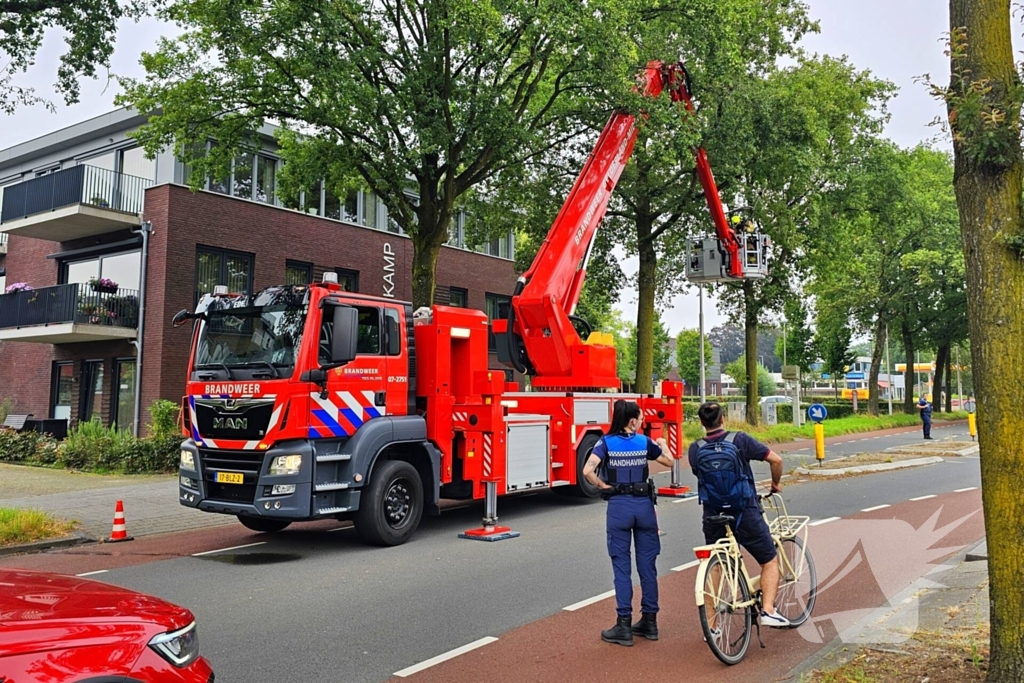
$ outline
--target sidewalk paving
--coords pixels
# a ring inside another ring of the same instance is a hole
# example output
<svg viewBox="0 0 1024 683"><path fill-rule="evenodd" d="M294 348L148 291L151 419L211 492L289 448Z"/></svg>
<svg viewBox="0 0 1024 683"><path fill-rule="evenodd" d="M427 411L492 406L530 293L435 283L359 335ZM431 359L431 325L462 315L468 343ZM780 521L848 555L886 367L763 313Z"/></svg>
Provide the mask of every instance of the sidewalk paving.
<svg viewBox="0 0 1024 683"><path fill-rule="evenodd" d="M940 565L890 602L890 606L876 610L839 636L825 648L792 670L780 680L795 683L807 680L811 672L835 670L865 651L873 656L894 655L909 655L918 646L939 641L951 642L967 633L972 637L981 629L986 630L989 622L988 571L987 561L967 559L981 556L986 545L983 540ZM978 645L987 651L987 641Z"/></svg>
<svg viewBox="0 0 1024 683"><path fill-rule="evenodd" d="M89 538L100 539L110 536L116 500L123 500L128 531L133 537L236 523L234 517L201 512L178 504L177 475L99 475L25 466L0 464L0 507L37 509L63 518L80 522L80 530Z"/></svg>

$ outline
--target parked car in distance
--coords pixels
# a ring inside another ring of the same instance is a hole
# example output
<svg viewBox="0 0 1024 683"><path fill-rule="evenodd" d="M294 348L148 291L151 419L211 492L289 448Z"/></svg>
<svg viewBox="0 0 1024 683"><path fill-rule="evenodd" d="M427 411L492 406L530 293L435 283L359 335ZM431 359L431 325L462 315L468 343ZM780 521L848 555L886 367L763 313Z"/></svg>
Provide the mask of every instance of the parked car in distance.
<svg viewBox="0 0 1024 683"><path fill-rule="evenodd" d="M131 590L87 579L42 572L0 568L0 680L4 683L78 683L84 681L123 681L127 683L213 683L214 675L209 663L200 655L195 619L190 611L160 599Z"/></svg>
<svg viewBox="0 0 1024 683"><path fill-rule="evenodd" d="M792 404L792 398L787 396L777 395L773 395L769 396L765 396L760 398L759 403L760 405L771 403Z"/></svg>

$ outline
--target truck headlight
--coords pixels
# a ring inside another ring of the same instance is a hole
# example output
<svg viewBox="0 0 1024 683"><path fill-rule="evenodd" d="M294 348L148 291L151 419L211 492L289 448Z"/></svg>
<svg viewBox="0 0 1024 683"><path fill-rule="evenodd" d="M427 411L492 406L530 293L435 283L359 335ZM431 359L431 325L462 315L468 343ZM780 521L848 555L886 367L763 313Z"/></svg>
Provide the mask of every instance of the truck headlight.
<svg viewBox="0 0 1024 683"><path fill-rule="evenodd" d="M195 470L194 454L190 451L185 450L181 450L180 455L180 466L186 469Z"/></svg>
<svg viewBox="0 0 1024 683"><path fill-rule="evenodd" d="M199 644L195 621L187 626L178 630L154 636L149 643L150 648L176 667L183 668L199 657Z"/></svg>
<svg viewBox="0 0 1024 683"><path fill-rule="evenodd" d="M274 475L290 475L298 473L301 465L302 459L302 455L288 455L284 456L276 456L271 462L269 474Z"/></svg>

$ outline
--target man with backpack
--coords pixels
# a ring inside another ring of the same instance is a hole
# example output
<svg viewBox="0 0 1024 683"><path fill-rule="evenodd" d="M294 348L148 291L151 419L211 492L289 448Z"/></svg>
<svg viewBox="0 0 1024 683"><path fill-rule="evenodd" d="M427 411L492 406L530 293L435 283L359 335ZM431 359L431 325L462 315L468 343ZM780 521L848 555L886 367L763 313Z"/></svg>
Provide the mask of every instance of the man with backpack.
<svg viewBox="0 0 1024 683"><path fill-rule="evenodd" d="M723 427L723 410L717 402L706 402L699 407L698 416L705 430L705 437L691 444L688 453L689 464L698 481L698 495L703 508L703 527L706 543L711 544L727 536L725 525L708 522L709 517L722 514L734 517L733 532L738 542L761 566L762 611L760 617L760 625L781 628L789 626L789 621L775 610L774 601L778 590L780 571L775 545L762 513L756 493L751 461L767 462L771 467L772 493L781 491L780 481L783 471L783 462L780 456L746 433L726 431Z"/></svg>

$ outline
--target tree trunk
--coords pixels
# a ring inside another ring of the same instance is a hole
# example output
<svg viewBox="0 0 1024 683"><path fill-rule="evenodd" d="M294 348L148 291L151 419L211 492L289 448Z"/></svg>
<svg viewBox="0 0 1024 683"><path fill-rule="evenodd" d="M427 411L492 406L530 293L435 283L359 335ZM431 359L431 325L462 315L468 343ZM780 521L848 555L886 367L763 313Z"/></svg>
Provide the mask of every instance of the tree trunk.
<svg viewBox="0 0 1024 683"><path fill-rule="evenodd" d="M933 379L931 392L932 394L932 402L935 412L941 412L943 403L942 394L950 345L946 344L937 348L935 361L936 369Z"/></svg>
<svg viewBox="0 0 1024 683"><path fill-rule="evenodd" d="M904 412L907 414L914 414L916 409L914 407L914 397L916 373L915 367L913 337L906 321L901 321L901 329L906 359L906 367L904 375L905 392L904 401Z"/></svg>
<svg viewBox="0 0 1024 683"><path fill-rule="evenodd" d="M969 78L985 82L984 94L997 112L1004 112L1004 129L984 132L991 139L1009 138L999 163L972 145L973 137L954 138L955 166L954 185L959 211L967 275L972 370L977 401L978 438L981 452L982 495L989 554L991 649L987 678L990 683L1015 683L1024 680L1024 532L1024 455L1019 432L1020 390L1024 383L1024 262L1019 251L1022 237L1022 188L1024 173L1018 124L1019 108L1012 90L1019 88L1012 47L1009 0L951 0L951 28L966 27L967 42L962 63L955 65L971 71ZM954 74L951 113L955 113L955 98L965 87ZM1007 242L1009 237L1018 240L1016 248ZM952 117L956 134L956 116Z"/></svg>
<svg viewBox="0 0 1024 683"><path fill-rule="evenodd" d="M744 296L745 355L747 377L746 390L746 416L748 424L756 426L759 421L757 342L758 324L758 308L754 293L754 283L749 280L744 280L742 285Z"/></svg>
<svg viewBox="0 0 1024 683"><path fill-rule="evenodd" d="M869 393L868 413L873 416L879 416L879 389L878 380L884 349L886 322L880 315L875 325L874 336L874 343L868 381Z"/></svg>
<svg viewBox="0 0 1024 683"><path fill-rule="evenodd" d="M417 232L411 235L413 246L412 291L413 308L428 307L433 305L436 283L436 267L443 240L439 241L431 235ZM385 278L385 297L388 293L387 282ZM385 256L384 267L388 267L387 257Z"/></svg>
<svg viewBox="0 0 1024 683"><path fill-rule="evenodd" d="M636 392L643 394L653 393L654 334L657 255L653 241L650 237L652 222L650 217L638 215L636 219L636 226L639 239L638 246L639 263L638 280L638 305L636 326L637 330L636 371Z"/></svg>
<svg viewBox="0 0 1024 683"><path fill-rule="evenodd" d="M951 349L947 354L946 373L946 392L945 409L947 413L952 412L952 358L953 354Z"/></svg>

